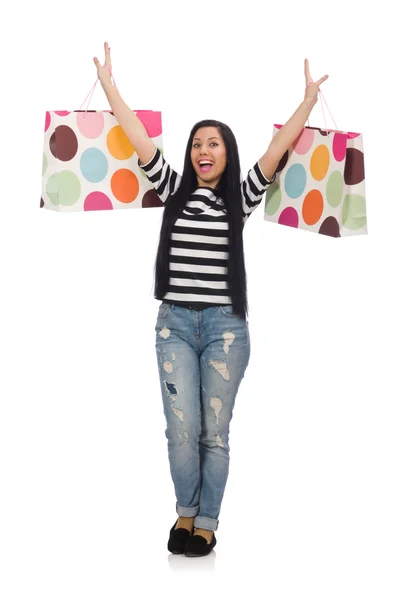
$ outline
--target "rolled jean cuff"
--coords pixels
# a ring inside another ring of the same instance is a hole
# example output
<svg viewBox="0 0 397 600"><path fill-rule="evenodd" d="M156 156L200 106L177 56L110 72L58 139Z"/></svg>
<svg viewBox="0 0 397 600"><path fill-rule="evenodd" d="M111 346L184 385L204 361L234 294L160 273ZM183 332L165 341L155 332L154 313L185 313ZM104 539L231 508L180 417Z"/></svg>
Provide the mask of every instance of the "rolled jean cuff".
<svg viewBox="0 0 397 600"><path fill-rule="evenodd" d="M194 527L196 528L207 529L212 531L216 531L218 529L218 525L219 521L216 519L200 516L196 516L194 520Z"/></svg>
<svg viewBox="0 0 397 600"><path fill-rule="evenodd" d="M179 517L194 517L198 514L199 510L199 506L193 507L185 507L179 506L177 502L176 505L176 511Z"/></svg>

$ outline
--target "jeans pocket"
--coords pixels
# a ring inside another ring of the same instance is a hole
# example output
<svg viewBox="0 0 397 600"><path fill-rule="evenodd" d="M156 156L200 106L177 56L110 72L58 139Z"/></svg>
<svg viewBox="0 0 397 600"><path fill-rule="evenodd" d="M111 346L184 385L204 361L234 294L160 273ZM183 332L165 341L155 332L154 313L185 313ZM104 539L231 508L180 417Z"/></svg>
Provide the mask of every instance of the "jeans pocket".
<svg viewBox="0 0 397 600"><path fill-rule="evenodd" d="M172 305L168 303L162 302L159 307L158 314L158 318L163 318L167 316L167 315L170 311L172 307Z"/></svg>
<svg viewBox="0 0 397 600"><path fill-rule="evenodd" d="M225 316L235 316L234 312L233 311L232 305L220 305L218 308L220 313L224 315Z"/></svg>

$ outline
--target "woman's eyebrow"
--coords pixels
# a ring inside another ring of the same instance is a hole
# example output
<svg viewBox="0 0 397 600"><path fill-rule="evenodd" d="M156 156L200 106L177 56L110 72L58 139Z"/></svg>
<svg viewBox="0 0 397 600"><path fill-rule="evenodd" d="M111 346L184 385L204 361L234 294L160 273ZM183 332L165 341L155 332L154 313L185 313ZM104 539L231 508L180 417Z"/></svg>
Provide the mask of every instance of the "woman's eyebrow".
<svg viewBox="0 0 397 600"><path fill-rule="evenodd" d="M215 136L207 139L210 139L208 140L215 139L220 139ZM201 138L195 137L194 140L201 140Z"/></svg>

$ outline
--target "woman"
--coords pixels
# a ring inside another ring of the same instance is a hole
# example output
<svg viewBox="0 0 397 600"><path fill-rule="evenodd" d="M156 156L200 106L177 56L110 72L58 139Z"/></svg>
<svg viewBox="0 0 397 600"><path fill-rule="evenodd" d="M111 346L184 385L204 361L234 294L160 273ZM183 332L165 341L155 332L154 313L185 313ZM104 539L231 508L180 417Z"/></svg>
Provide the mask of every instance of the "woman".
<svg viewBox="0 0 397 600"><path fill-rule="evenodd" d="M105 42L105 63L102 67L94 57L99 78L116 119L135 148L139 159L138 164L144 170L164 205L164 211L156 262L155 297L161 300L156 326L156 348L162 396L167 426L166 432L171 473L175 488L178 519L171 529L168 544L169 552L191 556L205 556L216 544L215 533L229 469L229 427L236 395L248 363L250 352L242 229L248 217L261 201L265 191L274 180L279 161L300 133L317 99L319 86L328 76L314 83L311 79L307 59L305 63L306 91L302 104L272 140L266 152L248 173L246 180L240 182L240 164L236 140L229 127L218 121L208 120L197 123L191 131L186 150L182 177L173 170L150 139L140 121L124 102L111 82L110 48Z"/></svg>

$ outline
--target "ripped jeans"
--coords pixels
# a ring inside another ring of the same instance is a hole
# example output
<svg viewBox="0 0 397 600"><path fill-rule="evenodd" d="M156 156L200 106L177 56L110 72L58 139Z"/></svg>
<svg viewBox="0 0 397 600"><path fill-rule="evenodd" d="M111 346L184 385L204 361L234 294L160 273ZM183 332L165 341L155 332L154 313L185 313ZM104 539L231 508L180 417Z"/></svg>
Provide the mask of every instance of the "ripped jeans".
<svg viewBox="0 0 397 600"><path fill-rule="evenodd" d="M218 528L218 518L229 470L229 426L237 392L249 361L250 345L248 322L233 313L231 305L213 306L200 310L162 302L159 309L156 325L156 349L162 397L167 426L165 431L168 442L168 452L171 474L175 489L177 515L185 517L195 517L193 526L214 531Z"/></svg>

